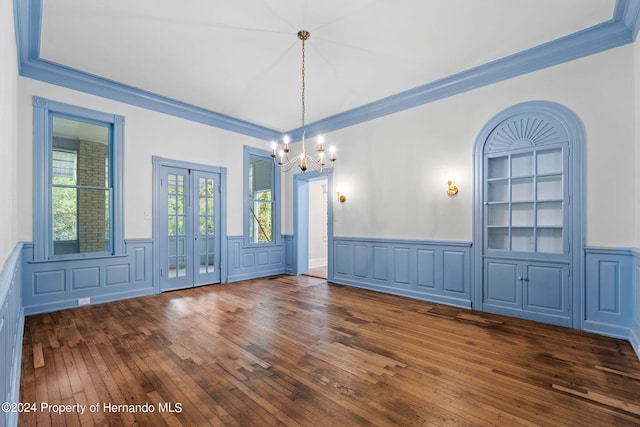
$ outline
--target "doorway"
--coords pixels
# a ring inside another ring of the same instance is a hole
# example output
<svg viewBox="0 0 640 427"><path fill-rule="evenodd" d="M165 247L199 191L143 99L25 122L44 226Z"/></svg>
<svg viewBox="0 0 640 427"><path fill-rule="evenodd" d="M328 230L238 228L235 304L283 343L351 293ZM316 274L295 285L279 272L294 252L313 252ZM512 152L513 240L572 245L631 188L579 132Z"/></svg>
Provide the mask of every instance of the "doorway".
<svg viewBox="0 0 640 427"><path fill-rule="evenodd" d="M310 181L308 189L309 193L309 204L308 211L309 215L308 238L308 260L309 270L307 275L320 278L327 279L328 275L328 232L327 228L328 212L327 206L328 202L328 183L326 179Z"/></svg>
<svg viewBox="0 0 640 427"><path fill-rule="evenodd" d="M154 161L155 186L154 217L154 254L156 258L158 291L167 291L209 284L220 283L223 279L222 235L224 228L224 212L222 204L226 175L226 169L163 160L157 166Z"/></svg>
<svg viewBox="0 0 640 427"><path fill-rule="evenodd" d="M305 274L328 279L332 277L332 268L331 264L332 254L333 226L333 206L331 197L332 179L331 171L307 172L294 175L293 195L294 227L293 239L294 251L294 273L298 275Z"/></svg>

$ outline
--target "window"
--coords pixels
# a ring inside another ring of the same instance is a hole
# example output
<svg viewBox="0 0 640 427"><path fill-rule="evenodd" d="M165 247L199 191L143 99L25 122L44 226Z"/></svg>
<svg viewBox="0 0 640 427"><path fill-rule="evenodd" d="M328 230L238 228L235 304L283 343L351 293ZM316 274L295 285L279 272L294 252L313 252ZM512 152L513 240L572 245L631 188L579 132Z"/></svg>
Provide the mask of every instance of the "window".
<svg viewBox="0 0 640 427"><path fill-rule="evenodd" d="M275 243L278 238L278 220L279 216L278 191L280 184L280 177L275 168L273 161L268 152L245 146L245 181L246 185L245 236L248 244L262 244Z"/></svg>
<svg viewBox="0 0 640 427"><path fill-rule="evenodd" d="M51 258L121 254L123 249L121 204L123 118L35 97L34 102L34 252L35 260L46 260Z"/></svg>

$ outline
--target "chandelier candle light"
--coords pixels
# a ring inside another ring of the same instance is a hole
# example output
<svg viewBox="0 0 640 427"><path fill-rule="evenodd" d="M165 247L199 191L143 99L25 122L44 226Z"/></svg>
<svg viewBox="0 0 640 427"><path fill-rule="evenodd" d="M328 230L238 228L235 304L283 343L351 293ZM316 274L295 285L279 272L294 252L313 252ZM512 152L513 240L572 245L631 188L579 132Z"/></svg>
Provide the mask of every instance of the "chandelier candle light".
<svg viewBox="0 0 640 427"><path fill-rule="evenodd" d="M305 142L305 114L306 110L305 101L305 41L310 38L310 33L305 30L300 30L297 34L298 38L302 41L302 94L301 98L302 102L301 129L301 133L302 151L300 155L292 158L289 157L290 150L289 145L290 139L288 135L284 135L284 149L281 149L277 156L277 144L274 140L272 143L272 151L271 156L274 162L278 165L286 172L292 169L293 166L297 164L303 173L310 167L314 170L320 172L324 169L332 168L336 159L335 154L335 148L331 146L329 161L329 165L325 164L325 157L324 141L322 136L318 137L319 147L315 150L318 154L317 158L312 157L306 153ZM279 161L275 159L279 156Z"/></svg>

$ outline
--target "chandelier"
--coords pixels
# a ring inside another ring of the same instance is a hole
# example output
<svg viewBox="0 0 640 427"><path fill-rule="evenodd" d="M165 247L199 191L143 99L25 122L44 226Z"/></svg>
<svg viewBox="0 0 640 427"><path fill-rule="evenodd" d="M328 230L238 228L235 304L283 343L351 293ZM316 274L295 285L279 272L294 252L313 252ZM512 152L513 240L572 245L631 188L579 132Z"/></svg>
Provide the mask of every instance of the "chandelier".
<svg viewBox="0 0 640 427"><path fill-rule="evenodd" d="M301 135L302 151L299 156L289 157L290 150L289 145L290 140L288 135L284 135L284 148L277 153L277 143L272 141L272 151L271 156L274 162L278 165L286 172L290 170L297 164L303 173L310 167L314 170L320 172L324 169L328 169L332 167L336 159L335 154L335 148L331 146L328 166L325 162L325 149L323 145L324 140L322 136L318 137L319 146L316 150L318 156L314 157L306 153L305 140L305 115L306 111L305 98L305 41L309 39L310 33L305 30L301 30L296 34L301 41L302 51L302 64L301 71L302 80L301 103Z"/></svg>

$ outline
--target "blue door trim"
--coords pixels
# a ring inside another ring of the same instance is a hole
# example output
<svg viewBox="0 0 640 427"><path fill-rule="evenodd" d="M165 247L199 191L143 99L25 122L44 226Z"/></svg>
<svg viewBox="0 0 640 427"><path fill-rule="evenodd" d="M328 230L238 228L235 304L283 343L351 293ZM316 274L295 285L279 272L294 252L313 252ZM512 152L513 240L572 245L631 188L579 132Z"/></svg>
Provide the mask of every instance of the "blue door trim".
<svg viewBox="0 0 640 427"><path fill-rule="evenodd" d="M309 216L308 207L309 199L308 184L313 181L326 179L328 188L328 222L327 226L328 242L328 277L330 280L333 276L333 177L333 170L325 170L321 173L315 171L296 174L293 178L293 271L295 275L307 273L309 269L308 262L308 241L309 225L308 220Z"/></svg>
<svg viewBox="0 0 640 427"><path fill-rule="evenodd" d="M161 176L161 169L163 166L195 170L220 174L220 213L218 221L220 228L220 245L221 251L220 255L221 283L227 283L227 253L226 249L227 233L227 199L226 195L227 179L227 168L170 159L157 156L152 156L153 170L153 212L152 216L153 220L153 263L154 267L153 278L153 285L156 293L160 293L160 280L157 269L160 264L160 252L158 246L161 238L159 221L160 215L160 202L161 198L159 181Z"/></svg>

